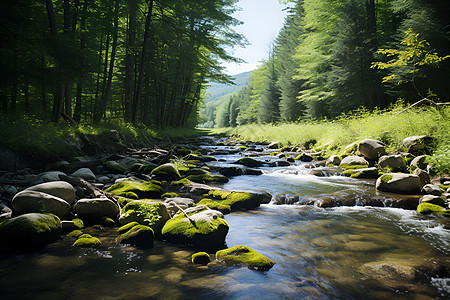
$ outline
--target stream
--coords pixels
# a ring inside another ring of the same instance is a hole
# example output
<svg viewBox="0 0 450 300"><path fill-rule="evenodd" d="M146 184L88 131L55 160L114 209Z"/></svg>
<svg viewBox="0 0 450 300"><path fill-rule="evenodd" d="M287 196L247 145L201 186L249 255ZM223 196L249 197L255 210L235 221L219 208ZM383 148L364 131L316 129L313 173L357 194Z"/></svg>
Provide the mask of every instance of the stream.
<svg viewBox="0 0 450 300"><path fill-rule="evenodd" d="M228 247L243 244L274 260L276 264L272 269L263 272L241 267L227 267L214 260L206 266L193 265L189 260L195 249L156 241L153 248L145 249L115 244L116 228L88 228L84 231L102 240L102 246L90 249L71 247L72 241L62 239L37 252L12 255L0 254L0 299L211 299L388 299L448 299L450 292L448 269L450 265L450 219L418 215L415 211L388 207L354 206L326 208L296 204L291 205L265 204L253 211L234 212L225 216L230 228L226 241ZM296 196L299 200L339 193L354 197L402 197L397 195L376 193L374 181L335 176L318 177L311 174L307 163L297 161L289 167L259 167L263 175L245 175L232 177L228 183L215 185L226 190L261 192ZM221 154L240 145L218 146L205 139L204 148L213 152L218 161L207 163L211 168L236 165L229 164L242 157L238 154ZM255 158L264 162L276 161L281 159L267 155Z"/></svg>

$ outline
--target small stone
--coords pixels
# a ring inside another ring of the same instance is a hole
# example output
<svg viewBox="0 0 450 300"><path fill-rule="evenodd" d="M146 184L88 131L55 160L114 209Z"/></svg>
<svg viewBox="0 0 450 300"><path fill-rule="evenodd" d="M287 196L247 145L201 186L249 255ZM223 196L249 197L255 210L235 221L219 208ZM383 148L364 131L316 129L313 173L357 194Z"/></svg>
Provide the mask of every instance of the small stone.
<svg viewBox="0 0 450 300"><path fill-rule="evenodd" d="M211 260L209 254L205 252L199 252L192 255L192 263L196 264L207 265Z"/></svg>
<svg viewBox="0 0 450 300"><path fill-rule="evenodd" d="M426 184L422 189L424 193L430 195L440 196L445 192L439 186L431 184Z"/></svg>

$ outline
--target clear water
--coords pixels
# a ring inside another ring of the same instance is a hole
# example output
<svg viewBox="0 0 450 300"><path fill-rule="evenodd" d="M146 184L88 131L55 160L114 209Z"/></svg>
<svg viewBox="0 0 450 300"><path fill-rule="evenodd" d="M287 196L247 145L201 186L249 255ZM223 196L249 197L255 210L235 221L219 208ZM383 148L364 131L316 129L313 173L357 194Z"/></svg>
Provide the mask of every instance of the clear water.
<svg viewBox="0 0 450 300"><path fill-rule="evenodd" d="M420 216L414 211L391 208L345 207L323 209L310 206L290 205L262 205L258 210L233 213L225 216L230 228L226 242L229 247L240 244L247 245L275 261L275 267L263 273L243 267L227 267L214 260L207 266L198 266L191 263L190 258L195 251L189 248L158 242L150 250L116 245L114 239L117 235L114 229L87 229L88 233L100 238L103 244L95 249L71 248L72 240L59 240L38 252L0 257L0 299L211 299L388 299L447 299L450 294L450 280L444 269L450 265L450 219ZM302 164L284 168L263 168L265 175L236 177L222 187L232 190L293 194L301 196L317 195L351 190L355 193L375 194L373 181L364 181L338 177L313 177Z"/></svg>

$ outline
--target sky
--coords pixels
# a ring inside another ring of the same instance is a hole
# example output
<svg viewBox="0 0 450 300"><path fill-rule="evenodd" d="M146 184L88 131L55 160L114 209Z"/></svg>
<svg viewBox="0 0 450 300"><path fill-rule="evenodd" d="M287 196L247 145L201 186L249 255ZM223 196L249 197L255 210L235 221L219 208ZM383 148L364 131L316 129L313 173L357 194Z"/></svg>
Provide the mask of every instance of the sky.
<svg viewBox="0 0 450 300"><path fill-rule="evenodd" d="M260 64L261 60L268 59L268 54L271 42L276 38L283 24L286 13L283 9L287 6L279 3L278 0L240 0L237 6L243 9L236 12L233 16L237 19L244 22L244 24L236 27L235 30L246 37L250 44L244 48L238 47L228 50L234 56L244 59L246 63L237 64L231 63L226 63L222 64L226 67L225 73L229 75L234 75L253 70L257 68Z"/></svg>

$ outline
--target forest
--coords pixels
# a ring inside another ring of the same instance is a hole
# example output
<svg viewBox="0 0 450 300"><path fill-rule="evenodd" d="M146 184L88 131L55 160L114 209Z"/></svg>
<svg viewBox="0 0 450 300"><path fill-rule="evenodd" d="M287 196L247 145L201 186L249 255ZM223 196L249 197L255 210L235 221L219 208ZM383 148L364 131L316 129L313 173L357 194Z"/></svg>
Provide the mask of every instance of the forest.
<svg viewBox="0 0 450 300"><path fill-rule="evenodd" d="M438 102L447 102L450 95L450 24L449 20L450 6L446 0L299 0L290 2L289 14L282 29L270 48L268 58L252 74L250 85L235 92L222 103L213 114L206 108L205 124L212 124L216 127L232 127L248 124L275 124L335 118L361 107L371 110L385 108L401 99L412 104L424 98Z"/></svg>
<svg viewBox="0 0 450 300"><path fill-rule="evenodd" d="M235 0L110 0L50 0L40 1L18 0L14 1L1 1L0 8L0 110L2 116L26 115L39 120L57 122L62 118L72 124L84 123L97 125L104 120L116 120L137 125L141 124L154 128L181 127L196 127L199 106L202 101L206 80L229 82L229 76L225 75L219 61L240 61L223 50L227 47L245 43L245 38L231 29L240 22L230 15L237 9Z"/></svg>

